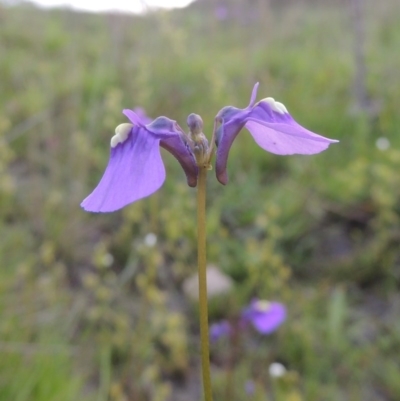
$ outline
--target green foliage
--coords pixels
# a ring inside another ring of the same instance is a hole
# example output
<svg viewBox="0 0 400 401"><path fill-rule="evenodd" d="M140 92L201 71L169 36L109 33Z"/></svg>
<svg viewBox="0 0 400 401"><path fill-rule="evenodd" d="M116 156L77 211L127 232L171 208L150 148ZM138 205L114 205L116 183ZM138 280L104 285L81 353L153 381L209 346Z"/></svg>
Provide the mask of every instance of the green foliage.
<svg viewBox="0 0 400 401"><path fill-rule="evenodd" d="M216 20L213 2L199 1L187 9L140 16L78 14L65 10L43 11L26 4L10 8L0 7L0 384L0 401L135 400L199 400L198 315L182 291L182 282L196 270L195 191L187 186L179 164L168 154L163 154L169 176L159 193L111 215L88 215L78 205L97 183L106 164L113 129L124 120L120 110L142 105L150 116L167 115L185 127L186 116L192 112L202 115L207 135L211 131L215 115L224 105L247 106L253 83L260 81L260 97L273 96L284 103L298 122L316 132L342 141L319 156L284 158L265 153L243 132L232 147L228 165L230 182L223 188L210 173L208 187L208 259L236 281L234 291L211 310L211 320L235 316L254 296L286 303L289 313L288 321L274 334L265 339L247 331L240 346L226 341L212 348L213 378L217 400L244 400L247 380L254 382L253 400L399 400L400 304L397 292L399 284L400 162L398 55L400 10L396 1L365 2L367 85L371 108L357 109L352 89L355 74L352 25L346 3L316 5L312 2L256 3L251 7L239 0L230 2L228 20ZM281 361L289 370L283 378L271 379L267 368L273 361ZM378 150L376 140L387 137L391 147Z"/></svg>

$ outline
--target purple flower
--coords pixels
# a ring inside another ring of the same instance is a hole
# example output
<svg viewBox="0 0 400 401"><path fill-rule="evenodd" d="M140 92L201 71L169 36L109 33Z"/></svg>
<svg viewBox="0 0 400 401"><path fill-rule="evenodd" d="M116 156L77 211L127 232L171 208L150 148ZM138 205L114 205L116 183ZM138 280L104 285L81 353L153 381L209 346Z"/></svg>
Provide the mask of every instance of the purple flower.
<svg viewBox="0 0 400 401"><path fill-rule="evenodd" d="M288 112L285 106L281 103L276 101L272 98L267 98L255 103L258 86L257 82L253 89L249 105L244 109L240 109L230 106L225 107L217 113L216 120L222 124L217 131L216 142L218 147L216 155L216 173L218 181L225 185L228 180L226 169L227 161L230 148L235 138L244 127L246 127L258 145L269 152L281 155L304 154L315 154L327 149L330 144L338 141L329 139L314 133L304 128L295 121Z"/></svg>
<svg viewBox="0 0 400 401"><path fill-rule="evenodd" d="M250 379L245 382L245 390L246 394L251 396L254 395L256 387L255 386L255 382L252 380Z"/></svg>
<svg viewBox="0 0 400 401"><path fill-rule="evenodd" d="M262 300L253 300L249 306L242 313L242 318L243 322L248 322L252 324L257 331L261 334L269 334L274 331L285 321L286 317L286 310L285 306L280 303L276 302L270 302Z"/></svg>
<svg viewBox="0 0 400 401"><path fill-rule="evenodd" d="M218 5L214 10L215 17L219 20L222 21L226 19L227 19L228 15L228 11L226 7L221 5Z"/></svg>
<svg viewBox="0 0 400 401"><path fill-rule="evenodd" d="M210 338L210 339L213 343L222 337L228 336L231 334L232 330L230 323L226 320L225 320L218 322L211 325L209 330Z"/></svg>
<svg viewBox="0 0 400 401"><path fill-rule="evenodd" d="M131 122L119 125L116 129L116 133L111 140L111 149L109 162L102 178L95 190L80 204L86 211L97 212L110 212L120 209L128 204L148 196L158 190L165 180L165 170L160 151L160 146L172 153L181 165L187 177L188 186L195 187L197 183L198 168L192 152L188 144L186 135L176 122L165 117L159 117L149 124L145 125L140 117L130 110L122 111Z"/></svg>

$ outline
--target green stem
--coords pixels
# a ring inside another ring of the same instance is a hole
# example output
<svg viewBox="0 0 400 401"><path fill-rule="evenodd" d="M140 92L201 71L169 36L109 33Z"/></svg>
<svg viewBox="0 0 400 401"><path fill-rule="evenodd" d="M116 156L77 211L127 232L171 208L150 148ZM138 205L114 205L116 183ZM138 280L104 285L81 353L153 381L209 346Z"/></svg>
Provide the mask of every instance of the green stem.
<svg viewBox="0 0 400 401"><path fill-rule="evenodd" d="M207 286L206 265L206 187L207 167L199 166L197 201L198 244L198 263L199 285L199 298L200 320L201 351L204 397L205 401L212 401L211 378L210 371L209 348L208 310Z"/></svg>

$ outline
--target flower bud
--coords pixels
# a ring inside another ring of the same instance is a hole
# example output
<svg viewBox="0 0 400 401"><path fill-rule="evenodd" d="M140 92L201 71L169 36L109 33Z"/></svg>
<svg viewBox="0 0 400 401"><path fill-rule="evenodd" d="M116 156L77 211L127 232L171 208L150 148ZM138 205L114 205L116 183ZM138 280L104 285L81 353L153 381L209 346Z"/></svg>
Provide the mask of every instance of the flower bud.
<svg viewBox="0 0 400 401"><path fill-rule="evenodd" d="M203 132L203 119L198 115L193 113L188 116L187 121L188 126L190 130L189 136L193 143L193 151L195 155L197 163L200 167L206 163L208 164L208 150L209 148L207 139Z"/></svg>

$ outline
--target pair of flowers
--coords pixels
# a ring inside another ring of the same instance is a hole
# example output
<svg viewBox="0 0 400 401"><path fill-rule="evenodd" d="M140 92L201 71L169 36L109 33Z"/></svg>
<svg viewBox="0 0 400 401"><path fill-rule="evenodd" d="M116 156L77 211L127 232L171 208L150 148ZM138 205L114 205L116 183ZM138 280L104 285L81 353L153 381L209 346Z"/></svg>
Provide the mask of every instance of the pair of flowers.
<svg viewBox="0 0 400 401"><path fill-rule="evenodd" d="M214 342L221 338L231 336L236 329L245 329L250 323L256 331L263 335L269 334L275 331L286 319L286 309L283 304L276 302L270 302L263 300L254 299L247 307L242 310L235 326L227 320L223 320L212 324L209 331L211 341Z"/></svg>
<svg viewBox="0 0 400 401"><path fill-rule="evenodd" d="M148 196L157 191L165 181L166 174L160 151L160 146L167 150L178 160L186 175L188 186L196 187L200 165L197 157L198 145L192 136L187 135L176 122L166 117L159 117L149 123L130 109L122 111L130 122L118 126L111 140L111 152L109 162L105 172L97 187L80 205L88 212L110 212L115 211L131 203ZM215 171L218 181L225 185L228 180L226 169L229 152L233 142L242 129L246 128L259 146L269 152L280 155L303 154L315 154L327 149L331 143L338 142L313 133L300 125L291 117L283 104L269 97L256 103L258 83L253 88L249 104L244 110L229 106L225 107L219 111L215 119L220 127L216 130L215 141L217 146ZM202 122L199 116L191 115L199 118L187 123L195 125L195 134L201 134Z"/></svg>

